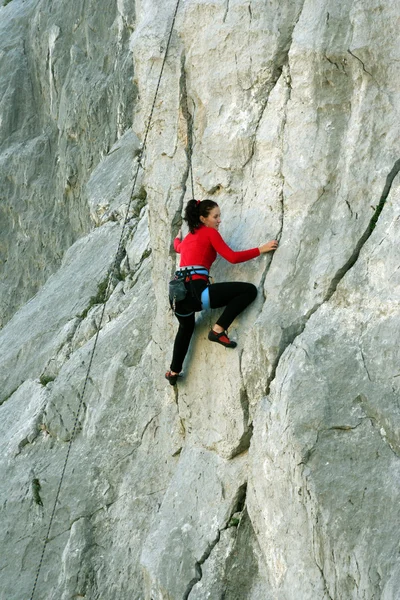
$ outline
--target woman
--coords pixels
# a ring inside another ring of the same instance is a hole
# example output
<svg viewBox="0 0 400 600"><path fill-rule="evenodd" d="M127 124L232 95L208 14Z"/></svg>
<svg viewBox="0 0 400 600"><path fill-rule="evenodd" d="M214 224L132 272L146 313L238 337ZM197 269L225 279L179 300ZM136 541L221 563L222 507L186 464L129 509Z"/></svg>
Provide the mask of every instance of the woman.
<svg viewBox="0 0 400 600"><path fill-rule="evenodd" d="M235 348L237 344L229 339L227 330L235 318L256 298L257 289L253 284L241 282L220 283L208 285L208 272L218 253L231 263L238 263L247 261L257 257L261 254L275 250L279 243L275 240L249 250L235 252L225 243L218 230L221 222L221 215L219 207L216 202L207 199L202 201L190 200L187 204L184 218L189 228L189 234L182 240L181 229L174 241L175 251L181 254L180 269L188 269L185 285L187 292L186 299L176 303L175 313L180 325L175 340L171 365L165 376L171 385L175 385L179 376L195 325L195 312L207 308L226 308L208 334L208 339L229 348Z"/></svg>

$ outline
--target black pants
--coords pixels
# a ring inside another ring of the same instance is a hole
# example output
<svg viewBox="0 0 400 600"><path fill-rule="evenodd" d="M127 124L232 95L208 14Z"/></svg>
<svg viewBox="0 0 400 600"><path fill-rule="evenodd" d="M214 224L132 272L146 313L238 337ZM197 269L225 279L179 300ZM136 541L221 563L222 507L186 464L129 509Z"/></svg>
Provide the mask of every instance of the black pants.
<svg viewBox="0 0 400 600"><path fill-rule="evenodd" d="M225 283L213 284L209 286L210 304L211 308L215 308L226 307L216 323L221 326L226 331L233 321L248 305L255 300L257 293L257 289L253 284L241 282L227 282ZM195 315L194 311L190 316L176 316L179 322L179 328L174 343L173 356L170 369L177 373L181 372L184 359L187 353L195 325ZM193 282L195 296L200 297L201 293L205 286L203 281L199 280ZM194 301L194 310L199 310L198 303Z"/></svg>

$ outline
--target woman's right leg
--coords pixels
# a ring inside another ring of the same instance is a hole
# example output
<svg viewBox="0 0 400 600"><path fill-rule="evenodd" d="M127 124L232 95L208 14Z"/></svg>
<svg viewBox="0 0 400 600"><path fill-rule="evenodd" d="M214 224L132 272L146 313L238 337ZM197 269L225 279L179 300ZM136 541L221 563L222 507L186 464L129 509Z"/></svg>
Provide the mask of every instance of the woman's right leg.
<svg viewBox="0 0 400 600"><path fill-rule="evenodd" d="M225 307L225 309L215 324L220 326L223 330L227 330L235 318L250 304L254 301L257 295L257 289L252 283L238 282L227 282L225 283L213 284L209 286L210 304L211 308Z"/></svg>
<svg viewBox="0 0 400 600"><path fill-rule="evenodd" d="M181 373L183 362L187 353L195 325L195 312L190 315L185 317L176 315L179 322L179 328L175 339L173 351L173 356L170 368L173 373Z"/></svg>

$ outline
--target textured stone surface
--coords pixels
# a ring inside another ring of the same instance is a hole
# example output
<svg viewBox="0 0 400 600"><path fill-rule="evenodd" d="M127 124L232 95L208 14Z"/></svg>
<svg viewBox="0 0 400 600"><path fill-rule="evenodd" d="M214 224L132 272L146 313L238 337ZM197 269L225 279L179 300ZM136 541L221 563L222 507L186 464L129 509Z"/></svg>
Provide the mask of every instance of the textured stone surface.
<svg viewBox="0 0 400 600"><path fill-rule="evenodd" d="M237 510L238 504L242 501L246 461L245 457L235 461L225 462L217 454L198 449L189 449L181 454L179 463L163 501L156 519L147 538L140 561L148 573L147 580L147 596L163 600L167 598L187 598L196 583L202 576L202 566L221 536L221 530L226 528L232 516Z"/></svg>
<svg viewBox="0 0 400 600"><path fill-rule="evenodd" d="M136 89L133 80L133 66L129 46L129 38L134 25L134 3L120 1L113 4L89 2L85 7L71 3L55 3L51 0L13 0L4 7L0 7L0 164L0 267L2 272L0 286L0 326L7 322L14 312L32 296L60 264L63 254L79 236L89 231L91 226L85 185L92 170L131 124Z"/></svg>
<svg viewBox="0 0 400 600"><path fill-rule="evenodd" d="M259 405L255 431L256 440L252 448L254 474L249 492L249 511L264 547L273 545L276 577L274 584L278 598L293 597L302 590L306 597L353 598L381 596L393 597L391 579L398 580L400 563L395 551L399 538L391 525L399 519L398 488L399 470L397 333L395 323L398 319L400 293L398 271L398 258L394 259L393 249L399 232L398 213L400 190L398 185L390 195L378 225L360 255L357 267L347 274L329 303L324 304L310 320L303 333L282 356L268 400ZM278 497L290 498L292 502L279 506ZM284 534L289 526L294 536L290 541ZM256 477L261 465L266 479ZM260 498L267 499L261 512ZM273 480L273 489L266 483Z"/></svg>
<svg viewBox="0 0 400 600"><path fill-rule="evenodd" d="M53 3L49 0L13 0L0 10L0 188L1 312L4 326L0 332L0 477L0 547L0 600L19 600L30 595L75 421L77 426L35 595L36 599L237 600L397 600L400 583L398 544L400 457L399 405L399 254L400 156L398 8L395 3L300 0L284 4L274 0L182 0L129 213L133 179L159 74L175 2ZM175 390L164 380L177 324L167 304L166 284L178 261L171 244L181 223L183 205L192 195L189 171L189 147L192 151L195 196L215 198L222 208L222 234L234 249L249 248L275 237L281 242L276 254L233 266L218 258L212 270L216 281L244 279L258 285L258 299L234 324L230 332L239 345L233 352L208 343L206 335L219 310L200 315L182 379ZM110 296L104 308L104 283L111 267ZM116 255L125 216L124 243ZM99 325L94 361L86 378ZM75 414L86 382L80 415Z"/></svg>

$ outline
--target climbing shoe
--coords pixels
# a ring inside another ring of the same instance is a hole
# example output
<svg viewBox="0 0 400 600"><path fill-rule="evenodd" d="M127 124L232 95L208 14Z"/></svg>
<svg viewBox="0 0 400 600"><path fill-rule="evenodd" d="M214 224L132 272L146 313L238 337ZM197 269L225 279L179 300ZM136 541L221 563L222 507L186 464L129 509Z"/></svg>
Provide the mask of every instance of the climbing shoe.
<svg viewBox="0 0 400 600"><path fill-rule="evenodd" d="M172 374L171 371L167 371L165 374L165 378L169 381L170 385L175 386L179 377L183 377L182 376L181 374Z"/></svg>
<svg viewBox="0 0 400 600"><path fill-rule="evenodd" d="M234 341L229 340L227 333L224 331L220 333L216 333L215 331L211 329L208 335L208 338L210 341L218 343L226 347L231 348L235 348L238 344Z"/></svg>

